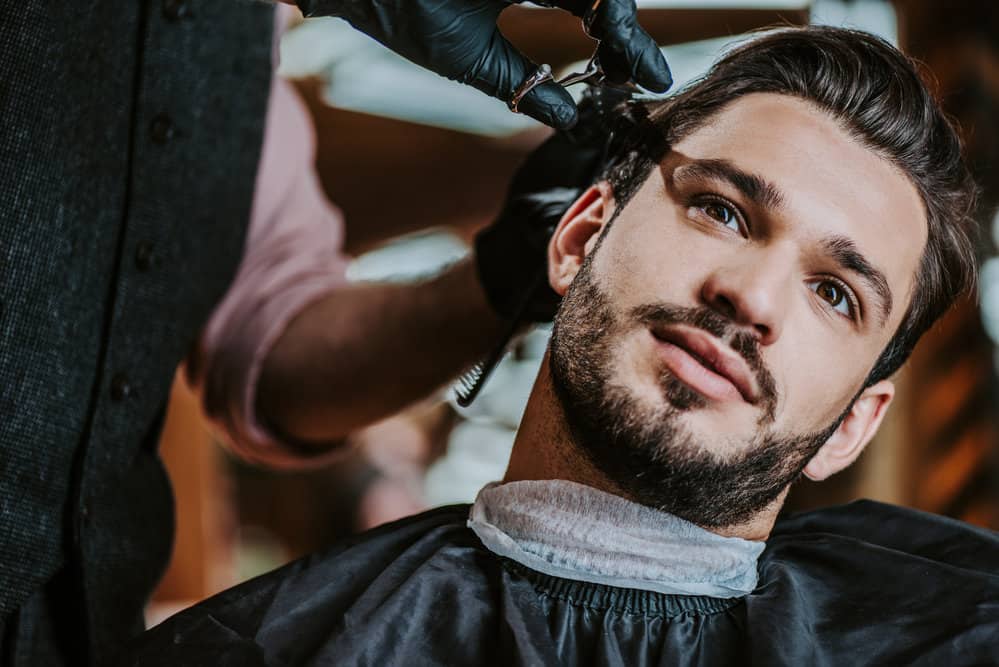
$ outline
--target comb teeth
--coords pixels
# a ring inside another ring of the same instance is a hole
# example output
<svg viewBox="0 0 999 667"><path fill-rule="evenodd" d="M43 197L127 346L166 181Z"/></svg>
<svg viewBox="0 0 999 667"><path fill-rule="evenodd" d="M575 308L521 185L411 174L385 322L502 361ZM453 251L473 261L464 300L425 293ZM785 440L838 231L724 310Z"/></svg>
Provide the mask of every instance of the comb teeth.
<svg viewBox="0 0 999 667"><path fill-rule="evenodd" d="M485 362L479 362L472 367L458 378L455 390L456 400L459 406L463 407L467 407L474 401L482 387L487 376L492 369L487 369Z"/></svg>
<svg viewBox="0 0 999 667"><path fill-rule="evenodd" d="M503 357L509 344L518 328L520 317L517 317L511 324L504 336L492 350L488 356L473 366L459 377L455 391L457 404L462 407L468 407L478 395L486 381Z"/></svg>

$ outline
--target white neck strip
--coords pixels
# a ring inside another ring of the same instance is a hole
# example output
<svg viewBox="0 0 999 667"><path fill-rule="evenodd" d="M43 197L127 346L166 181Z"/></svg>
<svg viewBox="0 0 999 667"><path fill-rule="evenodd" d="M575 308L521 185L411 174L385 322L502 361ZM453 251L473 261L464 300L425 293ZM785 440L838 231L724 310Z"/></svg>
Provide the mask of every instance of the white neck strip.
<svg viewBox="0 0 999 667"><path fill-rule="evenodd" d="M671 594L702 595L723 598L741 597L752 591L757 583L757 560L766 545L762 542L720 536L684 520L585 485L562 480L491 483L479 492L467 523L489 550L544 574L574 580Z"/></svg>

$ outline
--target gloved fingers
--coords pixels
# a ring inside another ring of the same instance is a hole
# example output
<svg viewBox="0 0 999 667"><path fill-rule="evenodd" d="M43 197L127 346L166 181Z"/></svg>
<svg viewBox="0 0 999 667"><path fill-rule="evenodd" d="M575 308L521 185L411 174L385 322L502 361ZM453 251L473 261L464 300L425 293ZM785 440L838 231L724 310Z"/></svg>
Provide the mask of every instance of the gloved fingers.
<svg viewBox="0 0 999 667"><path fill-rule="evenodd" d="M635 0L603 0L599 5L589 26L591 35L600 41L598 52L599 61L608 79L612 82L621 84L632 81L653 92L665 92L672 84L672 76L667 63L655 41L638 23Z"/></svg>
<svg viewBox="0 0 999 667"><path fill-rule="evenodd" d="M466 81L480 90L505 102L509 102L518 86L536 69L536 65L521 53L496 29L492 34L489 45L482 55L474 72L469 73ZM569 129L575 124L577 117L576 106L570 94L561 86L554 82L548 82L537 86L521 99L518 105L518 111L556 129Z"/></svg>
<svg viewBox="0 0 999 667"><path fill-rule="evenodd" d="M534 88L518 103L518 111L558 130L566 130L572 128L576 123L578 115L575 103L567 91L561 86L554 82L548 82Z"/></svg>

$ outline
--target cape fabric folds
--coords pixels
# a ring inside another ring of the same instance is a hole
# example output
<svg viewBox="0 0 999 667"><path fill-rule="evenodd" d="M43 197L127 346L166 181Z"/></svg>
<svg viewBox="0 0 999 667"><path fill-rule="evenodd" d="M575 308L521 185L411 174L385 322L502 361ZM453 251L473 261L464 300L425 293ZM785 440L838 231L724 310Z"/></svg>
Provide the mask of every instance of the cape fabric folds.
<svg viewBox="0 0 999 667"><path fill-rule="evenodd" d="M570 580L539 573L488 551L468 527L469 505L441 508L375 529L322 554L308 557L220 594L177 615L146 633L135 646L130 663L139 666L177 665L545 665L699 666L756 665L999 665L999 534L938 516L866 500L779 521L759 562L759 583L751 595L728 599L659 593Z"/></svg>

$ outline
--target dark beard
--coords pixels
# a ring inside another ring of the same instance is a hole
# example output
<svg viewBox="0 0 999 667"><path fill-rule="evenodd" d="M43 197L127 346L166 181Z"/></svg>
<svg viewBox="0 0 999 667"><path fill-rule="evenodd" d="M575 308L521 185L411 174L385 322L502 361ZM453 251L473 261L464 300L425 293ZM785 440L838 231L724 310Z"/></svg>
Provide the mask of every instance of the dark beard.
<svg viewBox="0 0 999 667"><path fill-rule="evenodd" d="M848 413L850 406L830 425L819 432L801 435L780 435L766 429L773 424L777 395L773 379L762 363L756 341L718 313L706 308L680 308L666 304L645 305L629 314L635 325L674 322L699 327L722 339L744 358L759 380L762 413L757 432L740 452L722 461L710 453L679 420L681 413L706 406L706 399L665 370L659 381L666 401L662 407L654 410L642 405L627 389L612 383L612 341L626 331L592 277L590 253L570 287L556 315L551 342L550 369L552 383L566 419L573 442L580 452L624 494L633 500L708 528L720 528L745 522L776 500L784 489L799 477L805 465L838 427Z"/></svg>

